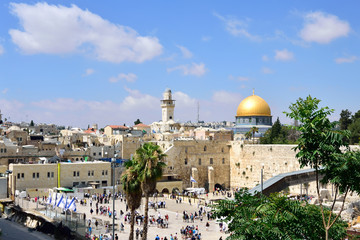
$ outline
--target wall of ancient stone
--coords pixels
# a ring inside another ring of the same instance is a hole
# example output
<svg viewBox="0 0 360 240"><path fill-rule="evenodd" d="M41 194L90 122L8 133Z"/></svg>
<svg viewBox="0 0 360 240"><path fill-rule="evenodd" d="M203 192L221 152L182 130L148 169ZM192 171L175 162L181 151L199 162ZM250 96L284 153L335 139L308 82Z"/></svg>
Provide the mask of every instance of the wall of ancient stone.
<svg viewBox="0 0 360 240"><path fill-rule="evenodd" d="M211 166L214 168L214 184L224 185L226 188L230 187L230 146L227 141L223 141L179 140L175 140L170 145L164 142L158 142L159 145L164 148L167 155L166 159L167 167L166 172L170 174L176 174L179 178L183 180L183 188L191 187L190 178L192 168L197 168L198 179L196 179L198 187L204 187L209 183L208 174L208 167Z"/></svg>

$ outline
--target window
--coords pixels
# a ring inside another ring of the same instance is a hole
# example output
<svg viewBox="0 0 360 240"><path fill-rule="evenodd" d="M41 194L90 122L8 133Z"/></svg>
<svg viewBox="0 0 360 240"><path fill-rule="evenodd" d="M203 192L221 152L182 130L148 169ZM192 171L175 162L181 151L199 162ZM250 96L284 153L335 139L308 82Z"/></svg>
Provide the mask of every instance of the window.
<svg viewBox="0 0 360 240"><path fill-rule="evenodd" d="M76 177L76 171L73 171L73 176Z"/></svg>
<svg viewBox="0 0 360 240"><path fill-rule="evenodd" d="M201 165L201 158L198 159L198 164Z"/></svg>
<svg viewBox="0 0 360 240"><path fill-rule="evenodd" d="M102 175L104 176L105 175L105 171L103 169L102 171Z"/></svg>
<svg viewBox="0 0 360 240"><path fill-rule="evenodd" d="M94 176L94 170L92 170L91 175Z"/></svg>
<svg viewBox="0 0 360 240"><path fill-rule="evenodd" d="M37 178L39 178L39 173L36 174Z"/></svg>
<svg viewBox="0 0 360 240"><path fill-rule="evenodd" d="M51 178L54 178L54 172L51 172Z"/></svg>
<svg viewBox="0 0 360 240"><path fill-rule="evenodd" d="M92 175L91 174L89 170L88 172L88 176Z"/></svg>
<svg viewBox="0 0 360 240"><path fill-rule="evenodd" d="M184 160L186 166L188 163L188 159L186 158Z"/></svg>
<svg viewBox="0 0 360 240"><path fill-rule="evenodd" d="M222 158L222 164L225 164L225 158Z"/></svg>
<svg viewBox="0 0 360 240"><path fill-rule="evenodd" d="M208 150L207 149L206 145L205 147L204 145L204 151Z"/></svg>
<svg viewBox="0 0 360 240"><path fill-rule="evenodd" d="M93 153L93 156L96 156L96 153Z"/></svg>
<svg viewBox="0 0 360 240"><path fill-rule="evenodd" d="M81 172L77 171L77 177L79 177L80 173Z"/></svg>
<svg viewBox="0 0 360 240"><path fill-rule="evenodd" d="M24 178L24 173L23 174L22 172L21 177Z"/></svg>
<svg viewBox="0 0 360 240"><path fill-rule="evenodd" d="M6 147L4 150L4 153L8 152L7 151Z"/></svg>
<svg viewBox="0 0 360 240"><path fill-rule="evenodd" d="M33 173L33 179L35 179L36 173Z"/></svg>
<svg viewBox="0 0 360 240"><path fill-rule="evenodd" d="M3 149L1 147L0 152L3 153Z"/></svg>
<svg viewBox="0 0 360 240"><path fill-rule="evenodd" d="M189 152L188 151L188 148L186 146L185 148L185 153Z"/></svg>
<svg viewBox="0 0 360 240"><path fill-rule="evenodd" d="M50 172L47 172L47 177L50 178Z"/></svg>
<svg viewBox="0 0 360 240"><path fill-rule="evenodd" d="M221 152L224 152L224 148L223 149L222 147Z"/></svg>
<svg viewBox="0 0 360 240"><path fill-rule="evenodd" d="M105 170L105 175L108 175L108 170Z"/></svg>
<svg viewBox="0 0 360 240"><path fill-rule="evenodd" d="M20 179L20 173L18 173L17 176L18 179Z"/></svg>
<svg viewBox="0 0 360 240"><path fill-rule="evenodd" d="M210 164L213 164L213 158L210 158Z"/></svg>

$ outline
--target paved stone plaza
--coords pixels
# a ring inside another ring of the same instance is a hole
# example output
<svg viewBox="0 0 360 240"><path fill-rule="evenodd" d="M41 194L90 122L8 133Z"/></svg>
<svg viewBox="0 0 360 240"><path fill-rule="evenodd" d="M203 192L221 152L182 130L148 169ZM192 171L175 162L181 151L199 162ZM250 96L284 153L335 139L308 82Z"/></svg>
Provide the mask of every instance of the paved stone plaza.
<svg viewBox="0 0 360 240"><path fill-rule="evenodd" d="M201 239L210 240L218 240L221 236L224 240L229 234L220 231L219 223L215 220L208 220L206 215L204 216L202 222L199 218L194 220L194 222L184 222L182 217L183 215L183 211L187 211L189 214L198 212L201 207L205 208L206 212L210 211L210 207L204 207L204 203L215 199L224 198L224 196L209 194L209 197L203 196L202 200L197 200L191 199L191 204L190 206L188 197L183 198L181 203L176 203L176 200L170 199L168 195L161 197L154 198L152 197L148 200L153 202L160 201L166 201L166 208L159 208L155 211L153 208L149 208L149 216L153 216L157 219L159 212L162 218L167 214L169 217L169 221L168 228L160 228L155 225L149 225L148 236L148 240L154 240L157 234L160 238L160 239L166 237L170 240L170 233L174 236L177 234L179 240L183 239L179 230L183 227L190 226L198 227L199 233L201 233ZM109 237L112 231L109 227L108 231L105 227L106 223L112 224L112 216L111 218L107 215L96 214L96 201L92 201L93 214L90 214L90 198L85 198L87 202L86 205L80 205L80 201L76 204L77 212L86 214L86 225L90 219L91 220L92 236L103 234ZM120 231L120 227L116 227L116 232L120 239L127 239L129 235L130 225L125 223L124 218L126 211L126 206L124 201L120 201L120 199L115 199L115 207L117 214L115 222L116 226L124 225L124 231ZM18 204L25 209L36 209L36 204L33 200L29 201L18 201ZM112 200L107 204L99 204L98 207L102 206L107 208L110 207L110 211L112 211ZM144 204L145 200L143 197L141 206L138 210L142 215L144 212ZM143 226L136 224L134 230L138 228L141 230ZM125 214L120 218L120 210L122 210ZM95 224L96 219L99 222L98 226L96 229ZM206 223L209 222L210 226L206 230Z"/></svg>
<svg viewBox="0 0 360 240"><path fill-rule="evenodd" d="M164 197L150 198L151 201L166 201L166 208L158 208L156 211L150 207L149 216L154 215L156 219L159 213L160 213L163 218L167 213L169 217L169 223L168 228L159 228L155 225L149 226L148 237L149 240L155 239L157 234L160 238L160 239L166 237L170 240L170 233L174 236L177 232L178 239L181 239L180 229L188 225L198 227L199 231L201 234L201 239L211 239L218 240L221 236L224 240L228 234L220 232L219 222L212 220L208 221L205 215L202 222L200 219L195 219L194 223L190 222L184 222L182 218L184 210L189 213L199 212L199 208L204 205L199 204L198 200L191 199L193 204L189 205L188 198L184 199L181 204L172 199L165 195ZM93 201L93 208L94 212L90 214L89 198L86 205L86 206L77 205L77 211L81 213L86 213L86 218L92 220L92 226L93 230L92 233L96 235L105 234L106 231L102 223L104 223L109 220L111 224L113 218L95 213L95 201ZM114 223L119 226L122 222L125 226L124 232L116 231L120 239L125 239L128 237L130 229L130 224L125 224L124 215L120 218L119 214L120 210L126 213L126 204L118 199L115 201L117 214L117 218ZM108 204L99 204L99 207L104 206L112 208L112 201ZM141 207L139 211L143 214L145 200L143 199ZM99 225L96 230L94 222L98 218ZM206 223L209 222L210 226L206 231ZM135 228L143 229L142 226L136 225ZM207 206L206 211L211 210ZM101 219L104 222L100 223Z"/></svg>

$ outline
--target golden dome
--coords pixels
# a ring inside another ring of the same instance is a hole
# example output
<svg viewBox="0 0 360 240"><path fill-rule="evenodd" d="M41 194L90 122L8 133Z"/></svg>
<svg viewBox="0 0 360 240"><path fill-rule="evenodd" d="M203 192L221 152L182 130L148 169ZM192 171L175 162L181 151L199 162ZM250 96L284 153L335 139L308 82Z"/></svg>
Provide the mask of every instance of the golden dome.
<svg viewBox="0 0 360 240"><path fill-rule="evenodd" d="M271 116L271 111L269 106L267 102L262 98L258 96L253 94L253 95L246 98L240 103L237 109L237 112L236 117L245 116Z"/></svg>

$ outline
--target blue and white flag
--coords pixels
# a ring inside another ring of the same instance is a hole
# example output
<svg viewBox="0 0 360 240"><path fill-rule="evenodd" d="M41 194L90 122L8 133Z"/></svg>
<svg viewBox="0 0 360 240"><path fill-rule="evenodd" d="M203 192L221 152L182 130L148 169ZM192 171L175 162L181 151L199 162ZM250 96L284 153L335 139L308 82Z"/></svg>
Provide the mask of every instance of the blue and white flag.
<svg viewBox="0 0 360 240"><path fill-rule="evenodd" d="M197 182L191 175L190 177L190 182L192 182L196 183Z"/></svg>
<svg viewBox="0 0 360 240"><path fill-rule="evenodd" d="M68 205L67 209L71 210L72 211L76 212L76 209L75 198L74 196Z"/></svg>
<svg viewBox="0 0 360 240"><path fill-rule="evenodd" d="M64 206L64 199L62 194L57 204L57 207L64 208L65 204Z"/></svg>
<svg viewBox="0 0 360 240"><path fill-rule="evenodd" d="M66 210L68 206L69 202L68 200L68 196L66 196L66 198L64 208Z"/></svg>
<svg viewBox="0 0 360 240"><path fill-rule="evenodd" d="M54 201L53 208L57 207L56 206L57 200L57 193L54 192L53 195L55 195L55 197L53 197Z"/></svg>
<svg viewBox="0 0 360 240"><path fill-rule="evenodd" d="M51 204L52 200L51 192L49 192L49 196L47 200L47 204Z"/></svg>

